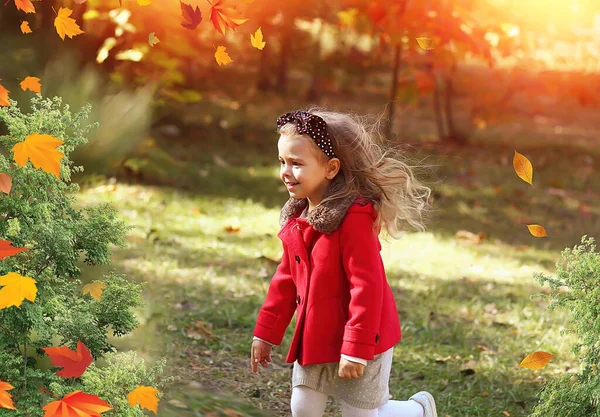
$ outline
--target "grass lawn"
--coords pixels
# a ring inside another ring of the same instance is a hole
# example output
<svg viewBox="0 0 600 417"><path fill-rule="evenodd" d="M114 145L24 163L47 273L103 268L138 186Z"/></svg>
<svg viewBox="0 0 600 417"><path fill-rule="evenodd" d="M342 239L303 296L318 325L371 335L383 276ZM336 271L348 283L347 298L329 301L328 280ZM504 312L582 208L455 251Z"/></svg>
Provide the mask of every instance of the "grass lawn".
<svg viewBox="0 0 600 417"><path fill-rule="evenodd" d="M436 145L422 146L418 157L438 166L426 178L434 183L435 209L427 233L407 233L401 240L382 241L382 254L401 318L403 339L396 347L389 389L394 399L405 399L423 388L435 394L440 416L516 416L529 414L542 383L560 373L577 371L577 359L569 350L576 339L558 334L567 324L568 316L562 311L548 311L546 302L528 297L544 290L532 277L533 272L551 273L562 249L579 243L582 235L600 230L599 180L583 170L591 157L581 149L555 148L533 144L520 149L534 164L534 186L519 180L512 169L513 143L493 144L457 149ZM141 179L138 184L82 177L78 205L112 201L123 219L134 226L127 249L114 249L112 267L134 279L148 282L144 295L148 305L138 313L142 324L132 335L110 340L122 350L134 349L149 361L168 355L168 371L181 379L164 394L159 406L159 416L244 415L289 416L291 365L284 362L295 322L290 325L282 346L274 348L273 363L256 375L249 372L249 352L255 320L282 249L277 237L279 209L288 196L278 178L274 132L263 139L249 143L223 139L219 141L157 138L133 163ZM545 368L534 371L517 366L527 354L541 350L555 355ZM466 242L454 236L459 229L486 234L480 244ZM109 268L80 265L84 279L94 280ZM540 223L548 232L548 238L531 237L525 224ZM340 415L340 404L330 399L326 411L327 416ZM236 234L225 230L238 222L241 229ZM591 172L600 164L597 155Z"/></svg>

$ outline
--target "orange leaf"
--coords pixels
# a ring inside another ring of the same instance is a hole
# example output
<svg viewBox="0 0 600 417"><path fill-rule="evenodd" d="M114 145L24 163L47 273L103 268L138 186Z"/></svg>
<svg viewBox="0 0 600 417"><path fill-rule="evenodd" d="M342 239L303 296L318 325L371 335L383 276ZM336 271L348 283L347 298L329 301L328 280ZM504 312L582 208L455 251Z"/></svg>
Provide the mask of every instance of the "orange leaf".
<svg viewBox="0 0 600 417"><path fill-rule="evenodd" d="M36 169L41 167L43 170L54 175L60 180L60 160L64 155L55 148L65 143L64 142L50 135L42 134L36 132L27 136L25 140L13 146L12 150L14 153L14 159L19 167L23 167L29 159Z"/></svg>
<svg viewBox="0 0 600 417"><path fill-rule="evenodd" d="M526 182L532 185L533 169L531 162L523 155L519 153L515 149L515 153L513 159L513 167L517 175Z"/></svg>
<svg viewBox="0 0 600 417"><path fill-rule="evenodd" d="M83 417L98 417L101 413L113 409L110 405L95 395L86 394L79 390L65 395L62 400L54 401L41 408L46 411L44 417L68 417L72 416Z"/></svg>
<svg viewBox="0 0 600 417"><path fill-rule="evenodd" d="M8 100L9 98L8 96L9 90L5 89L1 84L0 86L0 106L10 106L10 104Z"/></svg>
<svg viewBox="0 0 600 417"><path fill-rule="evenodd" d="M14 272L8 272L6 275L0 276L0 286L2 287L0 290L0 309L4 309L13 306L20 307L24 300L27 299L32 302L35 301L37 293L36 280L30 277L26 277Z"/></svg>
<svg viewBox="0 0 600 417"><path fill-rule="evenodd" d="M184 27L191 30L195 29L202 20L202 15L200 10L197 5L195 10L191 5L180 2L183 20L184 21L180 24Z"/></svg>
<svg viewBox="0 0 600 417"><path fill-rule="evenodd" d="M56 375L66 378L75 377L75 378L80 377L91 363L93 358L88 348L79 340L77 346L77 351L72 350L66 346L45 348L42 348L48 355L55 366L63 367L63 370L57 372Z"/></svg>
<svg viewBox="0 0 600 417"><path fill-rule="evenodd" d="M29 22L25 21L23 21L20 27L21 30L23 34L25 34L32 33L32 32L29 26Z"/></svg>
<svg viewBox="0 0 600 417"><path fill-rule="evenodd" d="M218 0L213 4L211 4L210 13L210 19L213 23L214 26L223 36L227 28L228 28L234 31L236 27L248 20L249 19L243 17L235 8L225 7L224 0Z"/></svg>
<svg viewBox="0 0 600 417"><path fill-rule="evenodd" d="M80 29L75 20L69 17L72 13L72 9L61 7L58 12L58 16L55 18L54 25L58 34L64 41L65 35L72 39L74 36L85 33L85 32Z"/></svg>
<svg viewBox="0 0 600 417"><path fill-rule="evenodd" d="M521 367L532 369L540 369L544 367L552 359L553 355L546 352L541 351L537 351L525 357L519 365Z"/></svg>
<svg viewBox="0 0 600 417"><path fill-rule="evenodd" d="M16 410L13 403L11 395L6 391L11 390L15 388L10 384L6 382L0 381L0 408L4 408Z"/></svg>
<svg viewBox="0 0 600 417"><path fill-rule="evenodd" d="M30 0L15 0L15 4L16 8L25 12L26 13L36 13L35 9L33 5Z"/></svg>
<svg viewBox="0 0 600 417"><path fill-rule="evenodd" d="M20 85L23 91L25 91L28 89L39 94L41 94L41 90L40 79L36 77L27 76L20 84Z"/></svg>
<svg viewBox="0 0 600 417"><path fill-rule="evenodd" d="M4 240L0 239L0 260L1 260L7 257L12 256L24 251L29 250L29 248L17 248L12 246L11 242ZM4 174L0 174L1 175L6 175Z"/></svg>
<svg viewBox="0 0 600 417"><path fill-rule="evenodd" d="M418 44L422 49L427 50L433 50L434 48L434 44L432 40L430 38L426 37L419 37L417 38L416 39Z"/></svg>
<svg viewBox="0 0 600 417"><path fill-rule="evenodd" d="M84 294L88 293L94 298L99 301L101 297L105 285L103 282L98 281L88 284L86 284L82 289L82 293Z"/></svg>
<svg viewBox="0 0 600 417"><path fill-rule="evenodd" d="M3 193L9 194L11 190L12 186L12 181L10 175L4 173L0 173L0 192L5 192Z"/></svg>
<svg viewBox="0 0 600 417"><path fill-rule="evenodd" d="M547 235L546 230L542 226L535 224L531 224L533 225L527 225L529 231L533 236L538 237L546 237Z"/></svg>
<svg viewBox="0 0 600 417"><path fill-rule="evenodd" d="M127 397L129 404L133 407L138 404L142 407L154 412L155 414L157 413L158 403L159 399L155 396L159 391L153 387L149 386L138 386L135 390L129 393Z"/></svg>
<svg viewBox="0 0 600 417"><path fill-rule="evenodd" d="M224 46L218 46L214 56L219 66L225 65L234 61L229 56L226 51L225 53L226 47Z"/></svg>

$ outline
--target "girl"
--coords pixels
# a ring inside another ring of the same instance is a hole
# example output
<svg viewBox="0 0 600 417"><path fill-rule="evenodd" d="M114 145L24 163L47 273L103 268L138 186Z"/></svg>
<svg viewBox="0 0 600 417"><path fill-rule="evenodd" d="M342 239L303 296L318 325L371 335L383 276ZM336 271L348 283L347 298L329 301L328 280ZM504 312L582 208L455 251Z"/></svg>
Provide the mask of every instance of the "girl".
<svg viewBox="0 0 600 417"><path fill-rule="evenodd" d="M293 363L291 409L292 417L320 417L324 412L328 395L341 398L343 417L437 417L435 401L427 391L416 392L408 401L390 401L388 384L394 345L401 340L401 328L393 294L387 281L380 253L379 231L384 224L389 235L397 238L400 222L407 222L419 230L424 230L423 220L431 190L415 179L409 166L397 159L386 156L391 150L377 144L377 131L353 116L312 107L305 111L293 111L277 118L280 177L291 195L281 211L279 236L283 244L283 257L271 281L265 301L258 314L251 351L251 370L257 374L259 362L264 368L271 360L272 345L279 345L295 311L297 321L286 362Z"/></svg>

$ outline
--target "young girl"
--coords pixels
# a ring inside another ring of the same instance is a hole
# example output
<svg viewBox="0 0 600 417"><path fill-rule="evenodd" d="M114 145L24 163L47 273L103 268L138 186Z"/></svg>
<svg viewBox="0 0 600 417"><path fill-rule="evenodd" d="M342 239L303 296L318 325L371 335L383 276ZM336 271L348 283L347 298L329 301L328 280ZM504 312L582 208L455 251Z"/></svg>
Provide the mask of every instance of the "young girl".
<svg viewBox="0 0 600 417"><path fill-rule="evenodd" d="M410 167L398 159L386 156L392 151L377 144L378 133L353 116L312 107L305 111L293 111L277 118L280 177L291 195L281 211L279 237L283 244L283 258L271 281L265 301L258 314L251 351L251 370L257 374L259 362L264 368L271 360L271 346L280 344L295 311L297 320L286 362L293 363L291 409L292 417L320 417L324 412L328 395L341 398L343 417L437 417L435 401L429 392L420 391L405 401L390 400L388 383L394 346L401 338L400 322L393 294L387 281L380 253L379 233L383 224L390 236L397 237L400 225L406 222L420 230L424 230L423 222L431 190L415 179Z"/></svg>

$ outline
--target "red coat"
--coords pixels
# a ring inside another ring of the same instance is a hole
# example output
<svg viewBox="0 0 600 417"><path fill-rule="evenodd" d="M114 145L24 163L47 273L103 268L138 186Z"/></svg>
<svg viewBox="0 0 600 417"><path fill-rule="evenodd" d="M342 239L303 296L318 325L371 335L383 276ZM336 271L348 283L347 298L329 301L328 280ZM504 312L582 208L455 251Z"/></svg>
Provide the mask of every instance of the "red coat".
<svg viewBox="0 0 600 417"><path fill-rule="evenodd" d="M258 314L253 335L276 345L280 344L295 311L296 315L296 325L286 362L293 363L296 359L302 365L332 362L339 362L341 354L372 360L374 356L389 349L401 340L400 322L393 294L387 281L380 253L381 244L373 229L376 213L372 203L359 197L318 206L304 219L298 217L308 201L290 198L282 210L281 221L283 226L278 235L283 244L283 258L271 281L265 301Z"/></svg>

